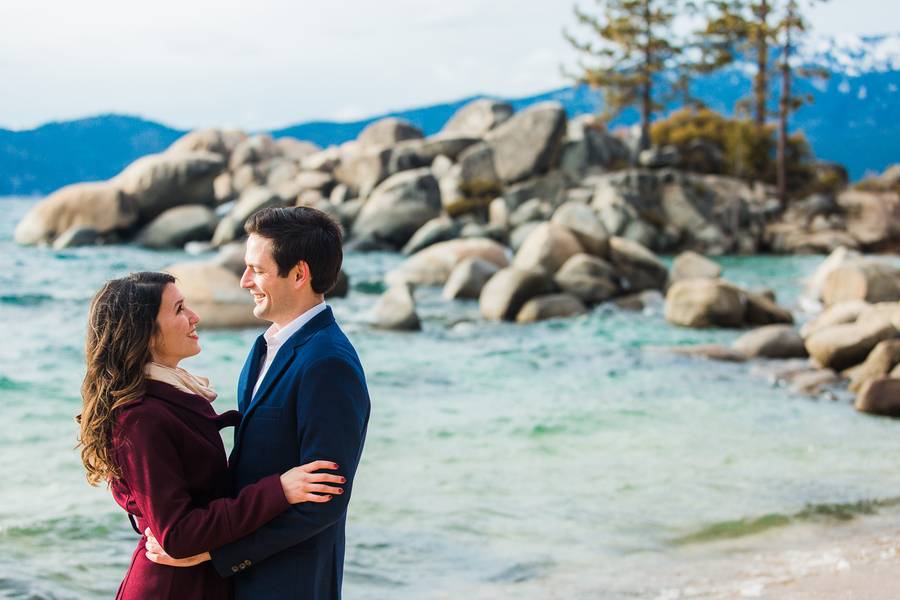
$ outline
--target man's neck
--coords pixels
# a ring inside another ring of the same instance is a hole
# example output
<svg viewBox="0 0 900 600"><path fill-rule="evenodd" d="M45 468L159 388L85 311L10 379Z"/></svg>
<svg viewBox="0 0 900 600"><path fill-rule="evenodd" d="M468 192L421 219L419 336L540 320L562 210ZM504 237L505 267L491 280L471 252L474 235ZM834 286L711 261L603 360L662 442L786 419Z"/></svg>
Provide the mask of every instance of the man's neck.
<svg viewBox="0 0 900 600"><path fill-rule="evenodd" d="M324 295L319 295L313 297L298 304L290 314L285 317L273 322L279 331L303 314L314 307L324 302Z"/></svg>

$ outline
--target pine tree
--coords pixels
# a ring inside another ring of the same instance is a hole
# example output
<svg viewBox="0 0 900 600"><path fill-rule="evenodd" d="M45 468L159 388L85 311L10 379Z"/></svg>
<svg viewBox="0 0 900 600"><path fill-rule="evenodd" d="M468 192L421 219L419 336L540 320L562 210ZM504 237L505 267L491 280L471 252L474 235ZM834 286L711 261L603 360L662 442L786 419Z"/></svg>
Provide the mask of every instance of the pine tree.
<svg viewBox="0 0 900 600"><path fill-rule="evenodd" d="M680 54L681 48L673 39L672 26L679 3L672 0L596 0L601 7L601 15L589 14L576 6L574 10L579 23L587 27L596 40L582 41L565 31L564 36L580 54L579 73L574 76L577 81L602 90L605 108L603 117L608 121L627 108L636 106L640 115L640 130L639 151L650 148L650 124L653 113L661 107L661 99L669 86L661 75Z"/></svg>
<svg viewBox="0 0 900 600"><path fill-rule="evenodd" d="M752 56L756 67L756 72L753 79L750 101L742 101L737 108L751 111L754 121L760 129L768 118L769 84L771 74L770 57L777 30L771 23L772 10L772 0L708 0L705 6L707 14L706 27L698 34L704 39L710 62L716 67L724 66L742 55Z"/></svg>
<svg viewBox="0 0 900 600"><path fill-rule="evenodd" d="M782 203L786 203L789 185L787 168L789 143L788 132L790 115L801 106L812 102L811 95L799 96L794 94L792 88L793 81L798 78L827 78L828 74L825 70L805 67L795 67L790 63L799 37L803 35L807 27L798 0L786 0L783 17L777 29L781 36L780 49L780 63L781 87L779 99L778 122L778 134L776 150L776 182L778 196Z"/></svg>

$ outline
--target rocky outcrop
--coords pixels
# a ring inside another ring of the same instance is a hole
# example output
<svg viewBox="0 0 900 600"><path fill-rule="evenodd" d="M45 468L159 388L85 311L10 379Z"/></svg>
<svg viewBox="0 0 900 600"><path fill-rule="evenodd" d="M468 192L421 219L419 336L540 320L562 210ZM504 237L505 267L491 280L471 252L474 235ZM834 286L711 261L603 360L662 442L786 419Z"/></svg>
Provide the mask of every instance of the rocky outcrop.
<svg viewBox="0 0 900 600"><path fill-rule="evenodd" d="M607 257L609 249L609 234L597 215L589 206L576 202L567 202L560 206L553 214L551 222L569 229L575 236L583 248L589 253L601 257Z"/></svg>
<svg viewBox="0 0 900 600"><path fill-rule="evenodd" d="M388 117L374 122L365 127L357 138L361 147L380 147L391 146L405 140L418 139L423 137L421 130L404 120L392 117Z"/></svg>
<svg viewBox="0 0 900 600"><path fill-rule="evenodd" d="M213 181L225 167L225 160L221 155L209 152L194 152L166 153L149 155L136 160L113 180L114 185L118 186L124 195L132 201L139 214L139 220L145 224L169 208L186 204L202 204L212 206L216 203Z"/></svg>
<svg viewBox="0 0 900 600"><path fill-rule="evenodd" d="M138 210L133 200L125 196L116 185L105 183L83 183L66 186L35 205L18 224L14 233L14 238L17 243L27 245L52 243L56 237L73 228L90 228L102 235L131 227L138 221Z"/></svg>

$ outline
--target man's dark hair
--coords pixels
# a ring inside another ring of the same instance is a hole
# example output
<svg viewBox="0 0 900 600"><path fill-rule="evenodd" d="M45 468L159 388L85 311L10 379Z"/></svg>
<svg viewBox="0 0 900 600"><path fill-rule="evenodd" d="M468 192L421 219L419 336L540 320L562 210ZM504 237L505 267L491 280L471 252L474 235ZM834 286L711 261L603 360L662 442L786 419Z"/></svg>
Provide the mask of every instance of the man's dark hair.
<svg viewBox="0 0 900 600"><path fill-rule="evenodd" d="M273 258L278 266L278 275L285 278L292 268L302 261L307 263L311 274L311 284L313 291L319 294L327 293L335 285L341 269L342 261L342 235L340 226L334 219L322 211L309 207L292 207L288 208L270 208L262 210L252 215L245 224L245 231L271 240Z"/></svg>

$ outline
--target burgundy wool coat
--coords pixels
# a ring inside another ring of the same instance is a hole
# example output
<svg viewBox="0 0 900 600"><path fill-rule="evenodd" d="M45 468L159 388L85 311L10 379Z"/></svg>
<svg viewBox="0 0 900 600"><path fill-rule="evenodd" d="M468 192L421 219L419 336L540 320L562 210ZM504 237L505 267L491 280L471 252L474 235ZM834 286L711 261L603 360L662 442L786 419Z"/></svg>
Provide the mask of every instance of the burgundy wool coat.
<svg viewBox="0 0 900 600"><path fill-rule="evenodd" d="M175 558L187 557L217 548L251 533L290 507L284 495L278 474L270 475L242 489L235 499L230 497L232 486L226 455L219 430L239 423L240 414L232 410L218 416L207 399L183 392L165 383L148 379L144 396L120 409L113 429L113 454L122 475L110 484L116 502L135 518L138 529L142 532L148 527L166 551ZM133 554L130 566L115 598L125 600L181 599L186 600L226 600L231 598L231 582L219 576L209 561L189 568L175 568L154 563L145 557L145 538L143 534Z"/></svg>

